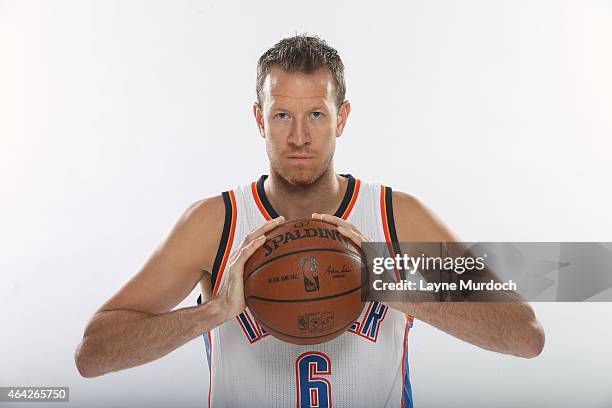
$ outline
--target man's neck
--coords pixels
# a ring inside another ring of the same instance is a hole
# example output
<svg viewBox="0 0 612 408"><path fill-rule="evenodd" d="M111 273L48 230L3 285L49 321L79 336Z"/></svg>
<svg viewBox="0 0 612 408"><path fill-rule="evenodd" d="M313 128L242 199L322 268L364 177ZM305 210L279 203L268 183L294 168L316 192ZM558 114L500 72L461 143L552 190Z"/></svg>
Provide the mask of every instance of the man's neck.
<svg viewBox="0 0 612 408"><path fill-rule="evenodd" d="M315 212L323 214L334 214L339 207L345 194L348 183L347 178L336 175L331 166L321 177L311 184L305 185L295 185L288 182L275 172L271 171L269 176L266 180L264 186L267 198L278 214L283 216L287 219L308 218Z"/></svg>

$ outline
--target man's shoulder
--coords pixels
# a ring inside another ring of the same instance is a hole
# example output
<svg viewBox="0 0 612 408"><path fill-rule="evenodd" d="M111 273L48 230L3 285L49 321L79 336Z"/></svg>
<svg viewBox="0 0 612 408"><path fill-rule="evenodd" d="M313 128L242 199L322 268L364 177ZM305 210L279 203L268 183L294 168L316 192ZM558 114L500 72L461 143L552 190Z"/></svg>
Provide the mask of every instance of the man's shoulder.
<svg viewBox="0 0 612 408"><path fill-rule="evenodd" d="M177 230L182 231L185 236L191 237L195 240L208 242L212 245L217 242L222 231L225 217L225 207L222 195L203 198L192 203L182 213L177 223Z"/></svg>
<svg viewBox="0 0 612 408"><path fill-rule="evenodd" d="M393 190L392 193L392 200L395 213L409 213L415 215L423 215L426 208L422 202L417 198L413 195L401 191Z"/></svg>
<svg viewBox="0 0 612 408"><path fill-rule="evenodd" d="M405 242L446 242L453 241L458 239L437 215L419 199L413 195L399 191L393 191L392 195L393 209L396 226L398 230L398 240Z"/></svg>
<svg viewBox="0 0 612 408"><path fill-rule="evenodd" d="M395 221L400 230L407 230L405 226L409 225L411 230L415 230L415 227L421 225L428 221L428 211L424 204L415 196L401 191L394 191L392 193L392 202Z"/></svg>
<svg viewBox="0 0 612 408"><path fill-rule="evenodd" d="M207 270L211 270L216 252L223 229L225 217L225 207L222 195L203 198L198 200L189 205L184 211L178 220L175 230L185 250L194 251L206 259L201 259L202 267Z"/></svg>
<svg viewBox="0 0 612 408"><path fill-rule="evenodd" d="M208 225L220 222L222 223L224 219L225 207L222 195L218 195L200 199L194 202L187 207L181 217L181 220L189 223L204 224Z"/></svg>

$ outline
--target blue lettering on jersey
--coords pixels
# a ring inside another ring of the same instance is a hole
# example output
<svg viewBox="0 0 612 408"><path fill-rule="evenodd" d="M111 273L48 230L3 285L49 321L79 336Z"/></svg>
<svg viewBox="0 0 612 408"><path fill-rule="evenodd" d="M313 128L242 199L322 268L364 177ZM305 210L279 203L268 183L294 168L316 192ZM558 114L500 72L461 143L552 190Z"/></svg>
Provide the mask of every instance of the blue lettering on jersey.
<svg viewBox="0 0 612 408"><path fill-rule="evenodd" d="M380 327L380 326L386 315L388 307L383 304L374 300L370 305L362 323L358 329L358 334L363 337L367 338L369 340L376 342Z"/></svg>
<svg viewBox="0 0 612 408"><path fill-rule="evenodd" d="M380 328L389 308L380 302L375 301L370 304L362 321L357 320L351 326L348 331L358 335L373 342L376 342ZM269 334L264 328L260 326L256 319L252 315L247 308L236 317L237 321L242 329L247 339L251 344L265 337Z"/></svg>
<svg viewBox="0 0 612 408"><path fill-rule="evenodd" d="M297 408L326 408L331 407L331 384L327 379L319 376L331 374L331 361L329 357L321 352L316 352L315 351L302 353L296 360L296 379L297 401Z"/></svg>
<svg viewBox="0 0 612 408"><path fill-rule="evenodd" d="M373 342L377 342L377 337L380 330L380 326L386 315L388 307L379 302L373 301L368 307L362 321L358 320L354 322L348 330L348 331L360 336Z"/></svg>

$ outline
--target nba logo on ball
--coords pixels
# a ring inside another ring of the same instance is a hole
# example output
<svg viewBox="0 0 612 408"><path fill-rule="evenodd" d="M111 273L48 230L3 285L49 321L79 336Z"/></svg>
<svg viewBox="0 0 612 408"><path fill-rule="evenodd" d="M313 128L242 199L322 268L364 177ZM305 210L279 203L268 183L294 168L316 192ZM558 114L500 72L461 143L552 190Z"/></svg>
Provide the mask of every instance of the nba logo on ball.
<svg viewBox="0 0 612 408"><path fill-rule="evenodd" d="M302 257L300 263L304 281L304 287L306 292L310 292L317 291L320 289L319 283L317 261L316 257L312 256L313 257Z"/></svg>

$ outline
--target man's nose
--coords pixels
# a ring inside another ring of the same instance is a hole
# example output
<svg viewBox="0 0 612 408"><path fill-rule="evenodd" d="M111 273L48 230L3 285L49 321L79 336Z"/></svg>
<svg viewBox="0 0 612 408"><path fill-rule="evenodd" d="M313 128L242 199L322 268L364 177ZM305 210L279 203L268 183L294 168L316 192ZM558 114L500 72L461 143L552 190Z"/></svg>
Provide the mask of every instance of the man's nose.
<svg viewBox="0 0 612 408"><path fill-rule="evenodd" d="M299 147L305 145L310 144L310 134L307 126L304 120L296 120L294 122L289 135L288 142L291 144Z"/></svg>

